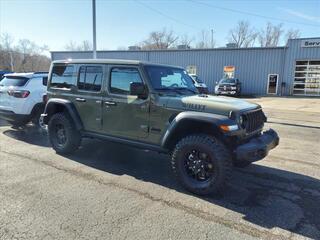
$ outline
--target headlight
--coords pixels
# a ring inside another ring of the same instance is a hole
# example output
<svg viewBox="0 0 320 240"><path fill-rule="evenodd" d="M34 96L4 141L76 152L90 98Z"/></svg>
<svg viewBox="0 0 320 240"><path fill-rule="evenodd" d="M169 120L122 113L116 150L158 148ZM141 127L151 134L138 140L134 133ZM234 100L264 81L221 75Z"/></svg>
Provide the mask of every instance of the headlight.
<svg viewBox="0 0 320 240"><path fill-rule="evenodd" d="M231 87L231 90L236 90L236 87Z"/></svg>

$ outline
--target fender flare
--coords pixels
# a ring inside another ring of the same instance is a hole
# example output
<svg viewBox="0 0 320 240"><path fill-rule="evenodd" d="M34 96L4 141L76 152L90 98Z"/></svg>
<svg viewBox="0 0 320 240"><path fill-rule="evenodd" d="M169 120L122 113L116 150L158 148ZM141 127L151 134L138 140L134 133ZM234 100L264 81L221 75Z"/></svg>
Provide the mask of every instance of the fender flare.
<svg viewBox="0 0 320 240"><path fill-rule="evenodd" d="M43 118L45 124L48 124L50 118L53 113L55 113L56 112L51 109L53 109L58 105L64 107L74 122L77 130L79 130L83 129L83 124L81 120L80 116L76 108L72 102L68 100L64 99L53 98L49 99L45 107L44 114L45 115L44 120Z"/></svg>
<svg viewBox="0 0 320 240"><path fill-rule="evenodd" d="M194 121L198 123L209 123L218 128L218 126L223 124L227 125L231 125L235 124L235 121L227 117L227 116L209 113L188 111L186 112L182 112L177 115L171 122L169 126L163 136L161 140L161 146L166 149L167 144L177 128L186 120L189 120Z"/></svg>

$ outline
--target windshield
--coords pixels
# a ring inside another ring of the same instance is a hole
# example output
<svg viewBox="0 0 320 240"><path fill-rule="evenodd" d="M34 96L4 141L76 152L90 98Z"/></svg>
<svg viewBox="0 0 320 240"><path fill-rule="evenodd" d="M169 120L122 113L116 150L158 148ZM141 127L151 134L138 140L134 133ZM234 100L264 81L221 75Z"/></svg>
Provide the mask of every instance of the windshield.
<svg viewBox="0 0 320 240"><path fill-rule="evenodd" d="M187 90L190 92L197 93L197 91L193 83L192 78L188 75L186 71L182 69L170 67L154 66L146 66L145 68L152 85L152 87L156 90Z"/></svg>
<svg viewBox="0 0 320 240"><path fill-rule="evenodd" d="M236 79L222 79L221 81L220 79L220 83L225 83L232 84L236 83Z"/></svg>
<svg viewBox="0 0 320 240"><path fill-rule="evenodd" d="M0 82L0 86L24 86L27 82L29 79L29 78L17 76L7 76L3 78Z"/></svg>

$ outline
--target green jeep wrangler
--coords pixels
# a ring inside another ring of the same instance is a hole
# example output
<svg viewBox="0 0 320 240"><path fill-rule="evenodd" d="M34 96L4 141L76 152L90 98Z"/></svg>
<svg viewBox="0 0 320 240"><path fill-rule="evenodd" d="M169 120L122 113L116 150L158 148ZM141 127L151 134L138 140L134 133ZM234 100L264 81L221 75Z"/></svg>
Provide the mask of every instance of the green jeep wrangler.
<svg viewBox="0 0 320 240"><path fill-rule="evenodd" d="M47 93L48 99L45 110L41 117L43 124L48 125L48 135L53 148L60 154L69 154L78 149L83 137L98 138L129 145L158 152L170 154L173 172L184 187L195 194L205 194L214 193L223 190L231 174L233 165L243 167L266 156L270 150L276 147L279 142L279 136L272 129L262 132L266 118L260 106L234 98L211 96L198 93L191 78L183 68L137 61L121 60L89 59L77 60L54 61L50 69Z"/></svg>

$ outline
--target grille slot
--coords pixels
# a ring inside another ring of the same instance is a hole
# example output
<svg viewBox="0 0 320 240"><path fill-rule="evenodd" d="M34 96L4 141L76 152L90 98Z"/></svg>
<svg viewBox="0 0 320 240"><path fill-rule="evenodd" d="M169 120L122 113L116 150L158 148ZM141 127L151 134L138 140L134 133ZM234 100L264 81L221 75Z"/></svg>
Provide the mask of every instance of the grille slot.
<svg viewBox="0 0 320 240"><path fill-rule="evenodd" d="M244 125L247 133L251 133L262 128L263 128L264 123L266 120L266 118L261 108L260 110L244 113L243 115L244 121Z"/></svg>

